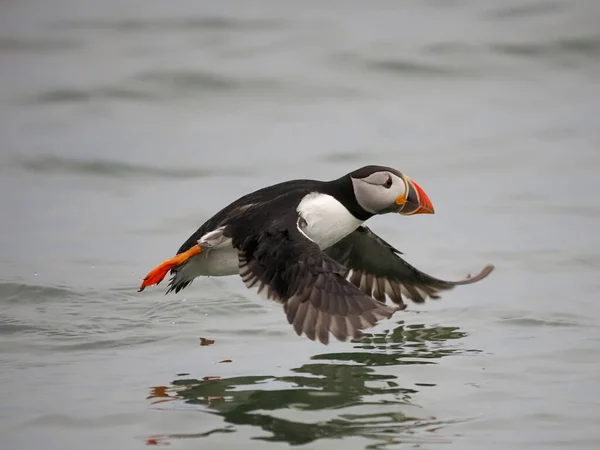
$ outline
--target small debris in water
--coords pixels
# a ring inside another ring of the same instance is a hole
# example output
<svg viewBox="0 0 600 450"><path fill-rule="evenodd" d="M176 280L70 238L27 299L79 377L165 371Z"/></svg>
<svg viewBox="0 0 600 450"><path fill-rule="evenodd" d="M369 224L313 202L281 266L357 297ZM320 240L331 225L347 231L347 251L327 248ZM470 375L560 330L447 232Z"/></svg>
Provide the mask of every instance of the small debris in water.
<svg viewBox="0 0 600 450"><path fill-rule="evenodd" d="M232 363L232 360L230 359L227 359L219 361L219 363Z"/></svg>
<svg viewBox="0 0 600 450"><path fill-rule="evenodd" d="M166 437L158 436L156 437L150 437L146 439L146 445L153 446L164 446L171 445L166 441Z"/></svg>
<svg viewBox="0 0 600 450"><path fill-rule="evenodd" d="M202 346L206 346L214 344L215 341L213 340L201 337L200 340L200 345Z"/></svg>

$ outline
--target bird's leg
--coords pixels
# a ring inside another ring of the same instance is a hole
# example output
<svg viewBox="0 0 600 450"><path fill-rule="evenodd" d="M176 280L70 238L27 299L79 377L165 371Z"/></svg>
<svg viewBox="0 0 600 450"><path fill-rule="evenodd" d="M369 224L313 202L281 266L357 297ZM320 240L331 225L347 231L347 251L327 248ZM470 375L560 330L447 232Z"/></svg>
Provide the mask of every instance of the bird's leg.
<svg viewBox="0 0 600 450"><path fill-rule="evenodd" d="M171 269L184 263L192 257L201 253L203 249L197 244L188 250L179 254L172 258L165 260L159 265L147 274L142 283L138 292L144 291L145 287L157 284L162 280Z"/></svg>
<svg viewBox="0 0 600 450"><path fill-rule="evenodd" d="M210 251L212 248L217 247L231 239L224 234L225 226L222 226L206 234L200 238L196 244L188 250L177 255L163 262L151 271L144 279L138 292L143 291L145 287L160 283L171 269L184 263L192 257L204 252Z"/></svg>

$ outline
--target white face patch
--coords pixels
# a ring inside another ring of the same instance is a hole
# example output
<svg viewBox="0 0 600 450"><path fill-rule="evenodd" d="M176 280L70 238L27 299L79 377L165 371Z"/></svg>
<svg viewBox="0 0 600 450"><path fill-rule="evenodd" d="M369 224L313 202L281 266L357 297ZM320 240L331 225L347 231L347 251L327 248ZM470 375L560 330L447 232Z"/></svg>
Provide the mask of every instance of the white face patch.
<svg viewBox="0 0 600 450"><path fill-rule="evenodd" d="M322 249L326 249L340 240L352 232L364 222L352 215L345 206L333 197L329 195L313 192L305 196L298 205L297 210L301 219L298 223L299 230Z"/></svg>
<svg viewBox="0 0 600 450"><path fill-rule="evenodd" d="M375 214L385 211L389 212L389 208L395 208L396 200L399 196L405 196L408 194L405 180L390 172L385 171L374 173L363 179L358 179L352 178L355 197L360 206L366 211Z"/></svg>

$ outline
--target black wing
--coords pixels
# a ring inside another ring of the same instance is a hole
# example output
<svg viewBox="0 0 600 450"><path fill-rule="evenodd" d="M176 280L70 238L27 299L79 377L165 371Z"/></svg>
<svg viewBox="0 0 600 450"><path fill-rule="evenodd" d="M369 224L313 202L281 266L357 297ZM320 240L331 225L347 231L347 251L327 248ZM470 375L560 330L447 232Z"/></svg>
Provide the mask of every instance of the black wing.
<svg viewBox="0 0 600 450"><path fill-rule="evenodd" d="M283 303L288 320L298 335L304 334L311 340L317 339L324 344L329 343L329 331L340 341L360 337L363 330L376 324L379 320L391 317L398 308L385 305L366 295L344 278L346 268L323 253L317 245L300 232L295 221L288 220L288 225L276 224L269 229L250 236L233 237L233 244L239 251L240 275L248 288L258 286L258 291L269 298Z"/></svg>
<svg viewBox="0 0 600 450"><path fill-rule="evenodd" d="M488 276L494 269L494 265L488 265L476 276L457 281L446 281L435 278L420 271L409 264L400 257L401 252L396 249L363 225L355 231L324 251L335 260L347 268L345 274L351 283L367 294L385 304L385 294L402 309L406 307L403 296L417 303L423 303L428 298L436 299L440 297L440 291L451 289L456 286L470 284L481 280Z"/></svg>

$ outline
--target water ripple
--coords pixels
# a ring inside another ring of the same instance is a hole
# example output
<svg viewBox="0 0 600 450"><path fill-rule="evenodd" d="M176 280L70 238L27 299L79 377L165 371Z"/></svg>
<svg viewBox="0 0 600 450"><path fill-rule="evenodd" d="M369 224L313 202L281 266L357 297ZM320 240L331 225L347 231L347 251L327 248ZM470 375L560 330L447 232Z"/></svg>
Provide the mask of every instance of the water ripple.
<svg viewBox="0 0 600 450"><path fill-rule="evenodd" d="M30 95L26 101L35 104L49 105L58 104L85 103L102 101L153 102L180 100L186 100L193 96L223 95L229 93L247 93L284 91L285 86L276 80L271 78L233 76L207 70L151 70L142 72L130 78L115 84L101 86L83 87L55 87ZM310 88L299 88L295 90L310 90ZM289 85L286 89L295 89Z"/></svg>
<svg viewBox="0 0 600 450"><path fill-rule="evenodd" d="M0 37L0 52L9 53L52 53L75 49L81 47L80 43L72 39L68 39L46 38L42 39L30 38L18 38Z"/></svg>
<svg viewBox="0 0 600 450"><path fill-rule="evenodd" d="M508 20L513 19L518 20L522 20L527 17L534 16L539 16L558 11L564 9L564 5L558 2L546 1L528 4L503 6L498 9L488 13L491 18L502 20Z"/></svg>
<svg viewBox="0 0 600 450"><path fill-rule="evenodd" d="M181 92L211 92L230 91L244 89L273 89L277 84L275 80L263 78L239 77L234 77L219 73L203 70L157 70L140 73L136 76L134 82L136 85L140 83L148 83L152 88L174 93Z"/></svg>
<svg viewBox="0 0 600 450"><path fill-rule="evenodd" d="M588 36L550 41L522 43L498 43L490 45L490 49L496 52L518 57L552 59L568 56L578 56L588 58L592 61L597 61L600 56L600 36Z"/></svg>
<svg viewBox="0 0 600 450"><path fill-rule="evenodd" d="M92 175L115 178L128 178L132 177L145 178L170 178L178 180L192 178L203 178L213 176L223 176L223 174L229 174L242 175L229 169L211 169L195 167L191 168L171 167L173 168L147 166L116 161L96 159L92 160L86 160L50 155L42 156L16 162L21 167L28 171L39 173L59 174Z"/></svg>
<svg viewBox="0 0 600 450"><path fill-rule="evenodd" d="M455 75L464 75L466 71L451 67L429 63L411 60L391 59L377 59L364 62L366 67L372 70L382 72L401 75L415 76L444 77Z"/></svg>
<svg viewBox="0 0 600 450"><path fill-rule="evenodd" d="M236 319L248 320L263 318L268 314L268 308L263 304L250 301L245 297L230 291L222 286L216 289L209 285L204 285L202 289L202 301L197 301L189 299L198 295L188 291L189 298L176 299L160 295L156 301L148 304L139 315L139 319L154 324L191 325L196 328L199 321L206 321L206 316L215 317L223 317L227 319L227 324L219 323L217 327L212 327L216 323L208 321L209 327L203 326L202 331L210 336L234 335L245 335L269 333L268 330L254 328L247 330L236 321Z"/></svg>
<svg viewBox="0 0 600 450"><path fill-rule="evenodd" d="M333 61L347 66L347 64L364 68L370 71L400 76L415 77L441 77L446 78L456 76L468 76L473 74L463 67L444 65L439 62L434 63L430 62L392 56L388 57L365 57L355 54L341 53L333 56Z"/></svg>
<svg viewBox="0 0 600 450"><path fill-rule="evenodd" d="M87 103L93 101L106 100L131 101L159 101L161 96L148 90L146 91L133 87L103 86L105 87L85 88L55 88L36 94L31 97L31 102L39 104Z"/></svg>
<svg viewBox="0 0 600 450"><path fill-rule="evenodd" d="M26 302L47 302L56 299L70 299L84 296L80 293L72 290L64 286L45 286L7 282L5 283L0 283L0 299L4 302L17 302L21 303Z"/></svg>
<svg viewBox="0 0 600 450"><path fill-rule="evenodd" d="M280 21L261 19L250 19L220 16L198 16L194 17L165 17L153 19L125 18L113 20L68 20L55 22L54 27L63 30L99 30L124 33L153 33L162 32L167 33L181 31L187 32L224 31L228 32L235 31L263 30L280 28L285 24Z"/></svg>
<svg viewBox="0 0 600 450"><path fill-rule="evenodd" d="M508 314L501 315L498 320L507 324L525 327L540 327L563 328L581 328L579 327L593 328L598 326L596 323L590 320L584 315L571 314L567 312L562 312L558 314L547 313L545 317L531 317L530 313L526 311L515 311Z"/></svg>
<svg viewBox="0 0 600 450"><path fill-rule="evenodd" d="M154 343L163 339L163 337L154 335L152 336L130 336L117 339L97 339L81 342L73 342L71 341L60 344L55 344L47 350L58 351L80 351L91 350L112 349L124 347L141 345L149 343ZM76 337L80 337L79 333Z"/></svg>

